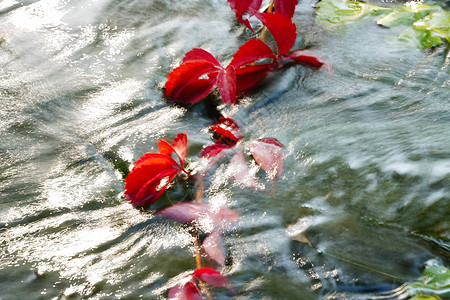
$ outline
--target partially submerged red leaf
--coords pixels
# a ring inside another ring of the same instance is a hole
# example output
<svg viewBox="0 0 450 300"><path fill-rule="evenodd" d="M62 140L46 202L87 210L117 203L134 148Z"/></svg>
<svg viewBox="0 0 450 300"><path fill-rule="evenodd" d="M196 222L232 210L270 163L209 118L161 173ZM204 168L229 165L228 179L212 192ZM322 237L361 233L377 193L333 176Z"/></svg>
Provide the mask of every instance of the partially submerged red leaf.
<svg viewBox="0 0 450 300"><path fill-rule="evenodd" d="M214 269L206 267L201 268L197 269L193 272L193 276L197 279L212 285L219 287L230 287L228 281L229 280L218 271Z"/></svg>
<svg viewBox="0 0 450 300"><path fill-rule="evenodd" d="M297 5L298 1L296 0L275 0L274 6L275 8L275 12L277 12L289 18L292 18L294 14L296 5Z"/></svg>
<svg viewBox="0 0 450 300"><path fill-rule="evenodd" d="M210 211L210 206L206 204L194 202L184 202L172 205L158 212L157 214L169 219L179 222L186 223L191 223L198 220L199 218L204 217L208 215Z"/></svg>
<svg viewBox="0 0 450 300"><path fill-rule="evenodd" d="M295 50L280 57L280 60L293 62L305 65L311 67L315 69L324 69L331 76L331 67L329 63L324 59L317 56L312 52L308 50Z"/></svg>
<svg viewBox="0 0 450 300"><path fill-rule="evenodd" d="M174 139L171 146L167 141L161 140L158 143L159 152L162 154L169 155L169 156L173 153L175 153L178 157L180 161L180 166L184 166L185 159L187 152L187 137L185 133L179 133Z"/></svg>
<svg viewBox="0 0 450 300"><path fill-rule="evenodd" d="M232 179L237 183L246 187L257 188L258 184L255 179L251 175L250 170L245 160L244 156L243 151L238 151L231 159L228 165L227 171Z"/></svg>
<svg viewBox="0 0 450 300"><path fill-rule="evenodd" d="M228 149L232 146L224 144L213 144L202 149L202 150L199 155L200 158L206 158L208 159L216 156L223 151L223 150Z"/></svg>
<svg viewBox="0 0 450 300"><path fill-rule="evenodd" d="M194 279L185 283L181 283L175 286L170 289L168 295L168 299L185 300L202 300L203 298L200 291L195 283Z"/></svg>
<svg viewBox="0 0 450 300"><path fill-rule="evenodd" d="M217 231L214 231L208 235L204 240L202 246L203 244L203 249L208 256L213 260L217 262L219 265L224 266L225 264L225 251L222 234Z"/></svg>
<svg viewBox="0 0 450 300"><path fill-rule="evenodd" d="M296 26L292 22L290 18L278 13L257 13L256 15L259 20L265 25L270 32L274 38L277 44L278 51L277 56L279 57L287 53L291 49L295 42L296 38Z"/></svg>
<svg viewBox="0 0 450 300"><path fill-rule="evenodd" d="M229 64L234 66L236 70L241 67L255 62L258 60L265 58L272 59L274 63L276 58L273 52L269 46L268 46L262 41L258 39L251 39L241 46L238 50L234 55L232 60Z"/></svg>
<svg viewBox="0 0 450 300"><path fill-rule="evenodd" d="M214 125L210 126L210 129L219 137L215 137L217 144L226 144L232 146L234 145L242 139L242 135L240 129L234 120L230 118L222 118L219 122Z"/></svg>
<svg viewBox="0 0 450 300"><path fill-rule="evenodd" d="M221 96L223 101L228 105L234 104L236 99L236 81L235 68L230 64L227 68L220 71L217 77L217 84L219 93Z"/></svg>
<svg viewBox="0 0 450 300"><path fill-rule="evenodd" d="M188 201L190 202L183 202L175 204L161 210L157 214L164 217L175 221L189 224L192 223L199 223L200 219L207 218L211 219L215 230L221 229L224 230L238 219L239 215L235 212L231 210L226 207L220 207L217 211L213 211L210 205L202 203L194 202Z"/></svg>
<svg viewBox="0 0 450 300"><path fill-rule="evenodd" d="M208 74L212 72L217 72L218 70L214 64L208 61L197 61L190 61L183 63L178 67L173 70L169 73L167 77L167 81L165 85L165 96L169 96L175 101L180 100L184 100L179 97L185 88L191 84L195 84L199 79L203 75Z"/></svg>
<svg viewBox="0 0 450 300"><path fill-rule="evenodd" d="M253 12L258 10L261 6L262 0L228 0L232 9L234 10L238 21L244 25L252 31L253 31L248 20L244 20L243 18L243 14L248 13L249 15L253 15Z"/></svg>
<svg viewBox="0 0 450 300"><path fill-rule="evenodd" d="M241 68L237 70L236 75L237 85L236 87L239 92L247 90L255 86L259 82L271 71L275 70L275 64L271 63L270 64L256 65L249 65Z"/></svg>
<svg viewBox="0 0 450 300"><path fill-rule="evenodd" d="M278 178L281 174L283 169L283 164L284 156L281 145L275 140L266 139L263 139L252 142L249 148L250 151L257 164L267 173L270 178L274 180Z"/></svg>

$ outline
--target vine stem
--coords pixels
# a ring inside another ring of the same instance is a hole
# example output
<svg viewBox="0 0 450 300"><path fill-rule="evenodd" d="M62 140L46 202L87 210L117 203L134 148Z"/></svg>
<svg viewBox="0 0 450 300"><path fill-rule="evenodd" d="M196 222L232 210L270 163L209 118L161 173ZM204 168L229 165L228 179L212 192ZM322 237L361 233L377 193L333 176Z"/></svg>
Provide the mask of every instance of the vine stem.
<svg viewBox="0 0 450 300"><path fill-rule="evenodd" d="M195 230L194 235L195 238L194 243L195 254L196 268L198 269L202 268L201 255L201 247L199 238L199 234ZM197 180L197 188L196 193L195 202L200 203L202 202L203 196L203 188L204 190L203 178L201 175ZM207 286L204 282L200 281L199 280L199 285L201 290L206 296L209 300L213 300L213 299L209 290Z"/></svg>

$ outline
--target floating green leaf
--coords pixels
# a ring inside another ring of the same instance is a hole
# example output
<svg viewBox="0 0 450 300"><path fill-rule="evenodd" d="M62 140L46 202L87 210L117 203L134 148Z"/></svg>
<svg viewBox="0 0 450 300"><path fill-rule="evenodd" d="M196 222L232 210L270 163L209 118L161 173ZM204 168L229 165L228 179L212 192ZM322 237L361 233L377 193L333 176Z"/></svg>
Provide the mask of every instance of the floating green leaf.
<svg viewBox="0 0 450 300"><path fill-rule="evenodd" d="M321 26L328 29L332 29L340 25L352 23L362 19L366 16L378 16L377 24L391 28L399 28L403 31L398 35L398 39L409 43L415 47L424 49L442 45L445 40L450 43L450 12L437 5L425 5L415 2L409 2L401 6L395 6L391 8L380 7L352 0L322 0L318 5L316 22Z"/></svg>
<svg viewBox="0 0 450 300"><path fill-rule="evenodd" d="M391 11L393 9L389 8L381 7L357 1L341 0L321 0L318 5L316 21L319 25L330 29L335 25L339 25L350 22L362 19L363 17L371 15L377 15L381 13L386 13Z"/></svg>
<svg viewBox="0 0 450 300"><path fill-rule="evenodd" d="M441 299L438 297L444 297L446 300L450 295L450 269L443 266L436 266L432 265L427 267L423 272L422 275L416 282L408 284L407 287L410 295L415 297L412 299ZM426 298L427 295L435 297L436 298ZM434 296L438 296L437 298Z"/></svg>

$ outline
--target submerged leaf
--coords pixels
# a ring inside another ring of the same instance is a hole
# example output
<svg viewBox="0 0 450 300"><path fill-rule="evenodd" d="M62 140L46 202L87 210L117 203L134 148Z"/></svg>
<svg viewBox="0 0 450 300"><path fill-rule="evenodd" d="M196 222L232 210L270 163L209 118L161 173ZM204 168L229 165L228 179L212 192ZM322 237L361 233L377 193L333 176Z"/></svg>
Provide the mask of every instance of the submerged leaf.
<svg viewBox="0 0 450 300"><path fill-rule="evenodd" d="M214 231L206 237L203 242L203 249L208 256L213 260L217 262L219 265L224 266L225 264L225 250L223 241L223 237L221 233L217 231Z"/></svg>
<svg viewBox="0 0 450 300"><path fill-rule="evenodd" d="M408 284L407 288L410 295L436 295L445 298L450 297L450 269L443 266L436 265L432 265L426 267L421 276L416 282Z"/></svg>
<svg viewBox="0 0 450 300"><path fill-rule="evenodd" d="M250 151L257 164L268 174L269 178L274 180L278 178L281 174L283 170L283 164L284 156L281 144L277 141L273 139L259 139L259 140L252 142L249 148Z"/></svg>
<svg viewBox="0 0 450 300"><path fill-rule="evenodd" d="M397 36L399 40L407 42L415 47L424 49L441 45L445 41L450 42L450 12L437 5L425 5L419 2L411 1L399 6L394 6L391 8L375 6L363 2L346 0L321 0L317 12L316 22L321 26L330 29L337 26L359 20L366 16L373 15L379 15L377 22L379 25L391 28L398 27L404 31Z"/></svg>
<svg viewBox="0 0 450 300"><path fill-rule="evenodd" d="M198 279L209 284L219 287L230 287L228 281L229 280L218 271L214 269L207 267L202 267L204 268L197 269L193 272L193 276Z"/></svg>
<svg viewBox="0 0 450 300"><path fill-rule="evenodd" d="M168 299L183 300L202 300L203 298L200 291L197 286L194 280L192 280L185 283L181 283L175 286L170 289L168 295Z"/></svg>

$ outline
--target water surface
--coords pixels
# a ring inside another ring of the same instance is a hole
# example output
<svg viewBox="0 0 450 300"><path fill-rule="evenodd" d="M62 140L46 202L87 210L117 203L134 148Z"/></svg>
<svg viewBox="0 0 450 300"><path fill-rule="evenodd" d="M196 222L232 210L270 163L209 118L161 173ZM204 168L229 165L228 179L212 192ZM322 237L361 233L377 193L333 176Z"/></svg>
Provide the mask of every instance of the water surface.
<svg viewBox="0 0 450 300"><path fill-rule="evenodd" d="M233 54L251 35L238 24L226 1L212 0L173 1L169 0L21 1L0 2L0 278L0 299L81 299L157 299L166 297L168 279L195 267L191 237L187 229L136 210L123 200L124 176L133 162L146 152L155 151L158 138L172 139L178 132L186 132L191 146L188 161L194 161L203 145L212 143L205 129L212 121L201 105L192 109L176 107L165 102L161 93L165 77L190 49L201 46L226 63ZM212 289L216 299L367 299L383 290L390 290L419 277L425 264L431 262L448 266L450 261L449 189L450 185L450 90L449 55L444 46L430 50L410 49L400 42L392 42L393 32L368 21L347 32L329 33L314 25L314 1L304 1L298 7L294 19L298 28L297 48L309 48L328 60L333 68L333 77L299 66L277 72L246 98L238 108L221 108L224 114L236 119L247 140L275 136L285 147L285 169L273 192L243 189L224 178L224 165L209 175L205 201L226 204L242 216L226 237L230 263L224 270L236 291L234 295L223 289ZM389 299L401 298L404 291L387 293ZM166 197L184 197L181 191L171 190ZM270 185L261 173L261 182Z"/></svg>

